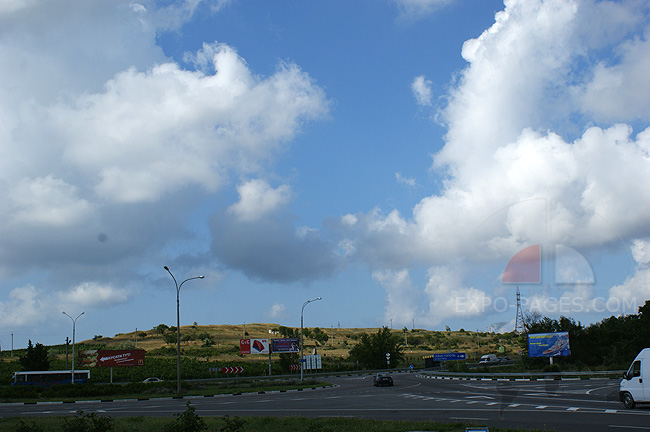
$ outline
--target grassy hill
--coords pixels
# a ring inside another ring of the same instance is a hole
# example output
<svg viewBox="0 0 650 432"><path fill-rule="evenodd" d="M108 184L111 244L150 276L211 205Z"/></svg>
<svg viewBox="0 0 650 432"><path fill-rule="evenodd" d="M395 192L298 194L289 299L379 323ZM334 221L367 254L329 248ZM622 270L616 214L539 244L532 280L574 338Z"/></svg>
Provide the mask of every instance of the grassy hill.
<svg viewBox="0 0 650 432"><path fill-rule="evenodd" d="M274 333L282 327L271 323L252 323L244 325L194 325L181 327L181 358L184 378L209 378L222 375L213 371L225 366L244 366L246 376L264 375L268 373L268 355L240 355L239 343L241 338L269 339L283 337ZM99 382L108 382L112 372L116 381L136 382L152 376L173 380L176 375L176 330L162 325L148 330L119 334L112 337L97 336L89 340L77 342L76 347L77 352L89 349L144 349L147 353L144 367L117 368L93 367L92 376ZM424 357L437 353L456 352L465 352L471 361L477 361L481 354L496 353L513 358L518 357L519 349L516 336L511 333L501 334L463 331L434 331L418 329L404 331L396 329L392 332L404 340L405 350L404 362L392 367L424 367ZM323 360L323 371L355 370L358 366L348 360L349 352L363 334L376 334L380 328L305 328L305 334L318 335L321 342L313 337L304 337L304 354L311 354L315 348ZM25 349L15 350L12 357L4 350L0 363L0 383L9 383L12 372L20 369L17 359L25 353ZM66 369L70 366L66 361L66 345L47 346L51 370ZM278 355L272 355L273 375L282 373Z"/></svg>
<svg viewBox="0 0 650 432"><path fill-rule="evenodd" d="M509 333L501 334L464 331L433 331L418 329L404 331L396 329L392 332L404 339L407 362L417 364L423 363L423 357L436 353L453 352L465 352L471 358L478 358L482 354L499 352L499 347L503 347L503 355L518 356L519 348L516 337ZM213 360L226 361L266 361L265 356L253 355L241 356L239 352L239 342L241 338L282 338L277 332L279 325L270 323L252 323L243 325L194 325L181 327L181 350L184 356L193 356L209 361ZM162 332L155 328L150 330L118 334L113 337L97 337L79 344L107 349L128 349L137 348L146 350L148 355L175 355L175 332L168 330ZM372 334L377 332L380 328L308 328L305 333L325 333L328 341L320 343L314 338L304 337L304 353L311 353L313 349L325 357L344 360L348 357L349 351L363 333ZM213 344L208 347L205 342L205 336L209 336Z"/></svg>

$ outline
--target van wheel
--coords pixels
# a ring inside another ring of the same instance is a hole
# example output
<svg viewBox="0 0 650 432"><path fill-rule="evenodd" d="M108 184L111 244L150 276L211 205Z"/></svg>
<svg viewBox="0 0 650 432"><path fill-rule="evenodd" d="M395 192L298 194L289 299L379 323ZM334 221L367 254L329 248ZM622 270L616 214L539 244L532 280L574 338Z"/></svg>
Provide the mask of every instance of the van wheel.
<svg viewBox="0 0 650 432"><path fill-rule="evenodd" d="M630 409L634 408L635 404L635 402L631 394L627 392L623 395L622 401L625 407L625 408Z"/></svg>

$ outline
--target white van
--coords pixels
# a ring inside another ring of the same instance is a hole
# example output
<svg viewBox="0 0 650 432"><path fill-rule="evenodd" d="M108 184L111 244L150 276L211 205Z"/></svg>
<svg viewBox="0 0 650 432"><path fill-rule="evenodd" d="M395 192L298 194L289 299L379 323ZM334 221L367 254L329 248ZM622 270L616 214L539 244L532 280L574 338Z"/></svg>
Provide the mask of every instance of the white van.
<svg viewBox="0 0 650 432"><path fill-rule="evenodd" d="M484 365L494 364L499 363L499 360L495 354L487 354L482 356L481 357L479 363L479 364Z"/></svg>
<svg viewBox="0 0 650 432"><path fill-rule="evenodd" d="M630 409L634 407L636 403L650 403L650 348L645 348L638 354L624 375L624 379L620 381L619 392L619 397L626 408Z"/></svg>

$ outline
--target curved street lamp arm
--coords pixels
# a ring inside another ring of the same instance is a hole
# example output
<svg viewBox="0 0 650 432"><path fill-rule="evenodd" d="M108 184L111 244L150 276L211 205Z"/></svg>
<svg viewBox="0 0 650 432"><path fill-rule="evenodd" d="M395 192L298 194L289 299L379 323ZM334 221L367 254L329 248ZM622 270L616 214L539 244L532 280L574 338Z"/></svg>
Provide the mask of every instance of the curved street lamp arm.
<svg viewBox="0 0 650 432"><path fill-rule="evenodd" d="M178 285L178 290L180 290L180 289L184 283L190 280L199 279L203 279L204 277L202 274L201 276L193 277L183 280L180 285Z"/></svg>
<svg viewBox="0 0 650 432"><path fill-rule="evenodd" d="M164 266L164 268L170 275L173 279L175 283L176 289L178 292L180 288L177 282L177 281L172 273L168 267L169 266Z"/></svg>

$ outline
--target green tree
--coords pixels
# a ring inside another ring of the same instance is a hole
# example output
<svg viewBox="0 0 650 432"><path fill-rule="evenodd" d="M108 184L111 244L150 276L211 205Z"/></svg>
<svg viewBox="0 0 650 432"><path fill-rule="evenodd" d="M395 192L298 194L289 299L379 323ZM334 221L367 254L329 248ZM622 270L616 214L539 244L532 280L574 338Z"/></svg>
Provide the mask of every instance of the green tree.
<svg viewBox="0 0 650 432"><path fill-rule="evenodd" d="M402 338L398 335L392 334L388 327L383 327L375 334L369 335L365 333L361 335L359 341L350 351L349 358L353 361L357 361L363 366L372 369L380 369L386 367L386 353L390 354L390 367L394 368L398 363L404 359L404 348L402 344Z"/></svg>
<svg viewBox="0 0 650 432"><path fill-rule="evenodd" d="M165 343L169 344L173 344L177 342L177 336L176 332L172 332L174 333L167 333L163 334L163 339Z"/></svg>
<svg viewBox="0 0 650 432"><path fill-rule="evenodd" d="M285 373L290 373L290 366L299 364L299 353L281 353L279 356L279 362L281 370Z"/></svg>
<svg viewBox="0 0 650 432"><path fill-rule="evenodd" d="M329 339L328 335L324 332L318 327L315 327L311 335L311 338L315 339L320 345L324 345L328 340Z"/></svg>
<svg viewBox="0 0 650 432"><path fill-rule="evenodd" d="M167 325L160 323L155 329L158 334L164 334L167 329L168 331L169 327Z"/></svg>
<svg viewBox="0 0 650 432"><path fill-rule="evenodd" d="M24 371L44 371L49 370L49 361L47 348L38 342L34 347L31 340L29 340L27 350L24 356L19 357L19 361Z"/></svg>

